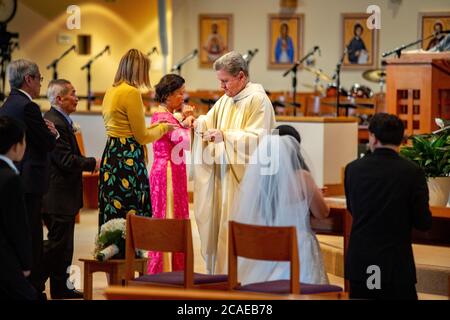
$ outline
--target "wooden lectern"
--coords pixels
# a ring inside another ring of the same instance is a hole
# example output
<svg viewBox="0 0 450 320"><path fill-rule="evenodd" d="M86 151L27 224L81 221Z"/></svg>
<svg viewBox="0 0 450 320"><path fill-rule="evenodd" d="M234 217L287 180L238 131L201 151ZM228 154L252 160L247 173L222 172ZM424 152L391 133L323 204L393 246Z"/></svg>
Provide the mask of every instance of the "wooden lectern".
<svg viewBox="0 0 450 320"><path fill-rule="evenodd" d="M402 53L401 58L391 58L386 60L387 66L387 107L388 113L396 114L405 123L405 135L429 133L439 128L435 123L435 118L439 118L450 119L450 52L425 52L423 53Z"/></svg>

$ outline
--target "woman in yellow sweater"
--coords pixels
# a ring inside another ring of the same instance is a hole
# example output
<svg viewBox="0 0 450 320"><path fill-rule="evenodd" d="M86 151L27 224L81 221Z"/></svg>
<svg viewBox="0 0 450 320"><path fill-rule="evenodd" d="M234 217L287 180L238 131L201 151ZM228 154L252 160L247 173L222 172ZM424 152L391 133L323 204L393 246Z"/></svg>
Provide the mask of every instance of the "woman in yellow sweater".
<svg viewBox="0 0 450 320"><path fill-rule="evenodd" d="M158 139L175 127L169 123L156 123L147 128L145 124L144 107L140 89L150 89L149 73L150 61L143 53L135 49L130 49L121 59L112 87L107 90L103 100L103 117L107 135L107 142L102 158L99 180L99 227L106 222L115 218L125 218L127 213L133 213L145 216L151 216L150 190L147 170L145 160L145 145Z"/></svg>

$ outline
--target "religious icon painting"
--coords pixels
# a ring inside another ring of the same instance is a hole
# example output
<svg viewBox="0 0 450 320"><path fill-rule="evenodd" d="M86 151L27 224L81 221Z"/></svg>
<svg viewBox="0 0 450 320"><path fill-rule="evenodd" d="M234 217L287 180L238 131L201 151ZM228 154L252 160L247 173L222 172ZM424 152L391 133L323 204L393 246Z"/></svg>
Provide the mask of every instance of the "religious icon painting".
<svg viewBox="0 0 450 320"><path fill-rule="evenodd" d="M432 13L419 13L419 37L423 39L422 44L422 50L430 50L440 42L447 34L441 32L450 29L450 12L434 12Z"/></svg>
<svg viewBox="0 0 450 320"><path fill-rule="evenodd" d="M269 14L268 18L269 22L269 36L268 69L285 69L292 65L299 60L300 60L303 54L304 14Z"/></svg>
<svg viewBox="0 0 450 320"><path fill-rule="evenodd" d="M233 15L229 14L199 14L199 66L202 68L211 68L215 60L224 54L232 50L232 33Z"/></svg>
<svg viewBox="0 0 450 320"><path fill-rule="evenodd" d="M377 68L378 56L378 48L379 30L367 26L367 21L371 14L363 13L345 13L341 15L342 25L342 54L344 54L344 58L342 66L343 69L366 69Z"/></svg>

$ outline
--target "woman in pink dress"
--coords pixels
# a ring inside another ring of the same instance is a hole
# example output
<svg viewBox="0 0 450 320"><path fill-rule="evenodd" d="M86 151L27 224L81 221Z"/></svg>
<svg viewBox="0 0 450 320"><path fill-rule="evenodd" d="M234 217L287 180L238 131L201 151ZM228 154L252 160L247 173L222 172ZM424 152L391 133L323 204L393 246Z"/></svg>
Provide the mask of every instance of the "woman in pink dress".
<svg viewBox="0 0 450 320"><path fill-rule="evenodd" d="M165 122L177 125L178 128L166 134L153 143L154 162L150 174L150 184L153 218L165 219L163 218L189 219L189 214L186 169L184 152L189 149L190 141L190 127L194 118L190 115L183 119L183 115L174 112L183 108L185 88L185 80L180 76L173 74L168 74L162 78L155 88L155 100L161 103L152 116L152 123L159 122ZM153 274L162 272L184 270L184 253L174 253L171 260L168 253L149 251L148 273ZM185 116L192 112L192 107L187 106L183 111Z"/></svg>

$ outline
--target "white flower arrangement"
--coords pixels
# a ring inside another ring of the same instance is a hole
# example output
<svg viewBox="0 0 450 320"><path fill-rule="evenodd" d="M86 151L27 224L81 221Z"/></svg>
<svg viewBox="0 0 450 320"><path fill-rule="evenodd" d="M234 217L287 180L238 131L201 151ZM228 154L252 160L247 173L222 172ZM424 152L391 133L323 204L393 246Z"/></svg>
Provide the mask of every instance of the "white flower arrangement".
<svg viewBox="0 0 450 320"><path fill-rule="evenodd" d="M102 225L100 229L100 232L96 239L96 247L94 252L94 256L97 260L104 261L116 256L119 258L124 258L125 252L126 226L126 220L122 218L118 218L110 220Z"/></svg>

